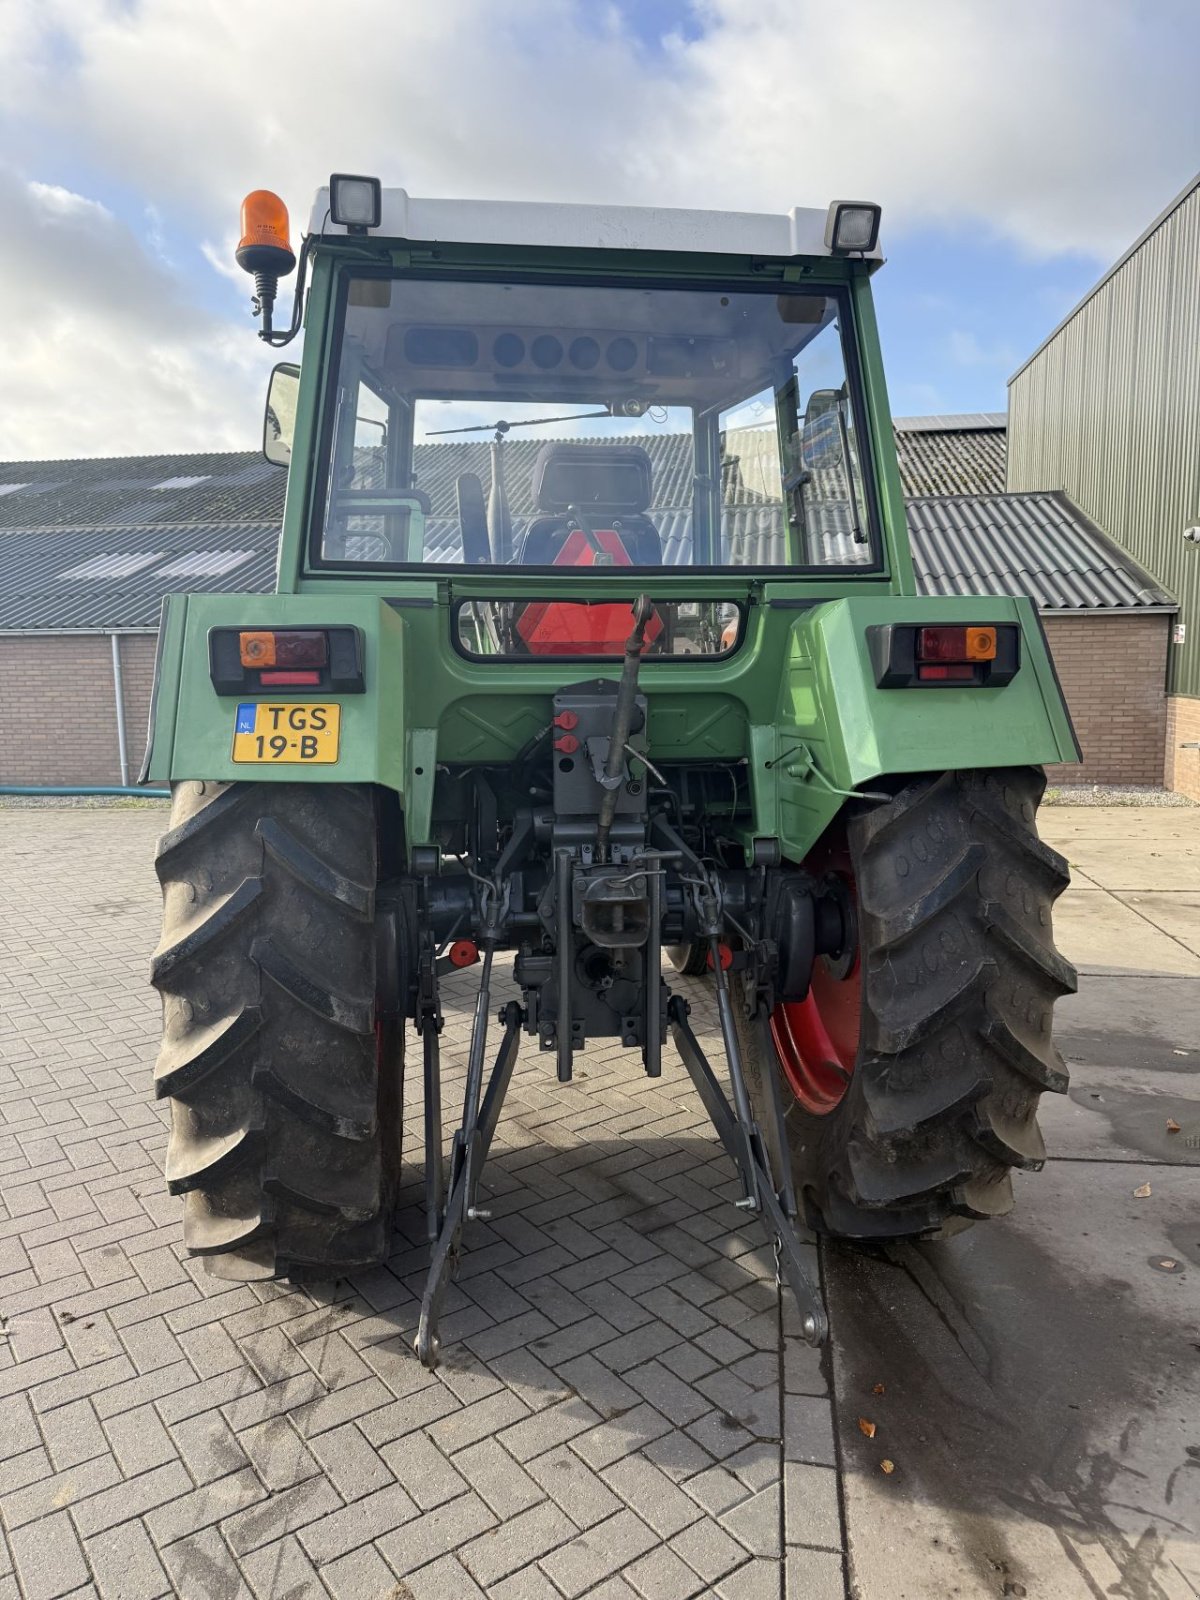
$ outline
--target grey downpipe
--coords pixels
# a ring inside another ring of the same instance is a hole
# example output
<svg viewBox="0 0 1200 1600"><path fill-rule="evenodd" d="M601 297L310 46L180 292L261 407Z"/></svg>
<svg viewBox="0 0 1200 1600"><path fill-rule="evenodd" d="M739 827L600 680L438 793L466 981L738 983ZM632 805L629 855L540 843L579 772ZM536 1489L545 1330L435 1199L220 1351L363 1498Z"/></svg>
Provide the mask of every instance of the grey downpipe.
<svg viewBox="0 0 1200 1600"><path fill-rule="evenodd" d="M129 765L123 689L123 678L120 656L119 635L114 633L110 635L111 645L113 687L116 718L120 777L122 787L129 787Z"/></svg>

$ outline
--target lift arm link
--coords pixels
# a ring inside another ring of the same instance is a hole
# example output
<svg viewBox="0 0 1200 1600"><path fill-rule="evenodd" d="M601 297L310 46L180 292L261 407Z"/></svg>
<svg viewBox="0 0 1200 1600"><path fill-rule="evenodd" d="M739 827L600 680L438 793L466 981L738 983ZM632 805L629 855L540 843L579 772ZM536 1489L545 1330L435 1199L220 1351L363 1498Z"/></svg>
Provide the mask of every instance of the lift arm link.
<svg viewBox="0 0 1200 1600"><path fill-rule="evenodd" d="M758 1200L758 1211L784 1277L792 1290L800 1313L803 1336L808 1344L819 1345L828 1337L828 1320L820 1291L810 1278L795 1230L780 1201L757 1128L740 1123L719 1084L688 1021L686 1005L677 995L669 1002L668 1015L676 1047L723 1145L737 1166L747 1192Z"/></svg>
<svg viewBox="0 0 1200 1600"><path fill-rule="evenodd" d="M439 1236L432 1251L415 1344L419 1359L430 1369L436 1366L439 1347L437 1331L441 1302L458 1255L464 1222L474 1210L475 1188L492 1140L517 1057L524 1012L515 1001L507 1003L501 1015L504 1032L479 1113L466 1141L470 1149L459 1158Z"/></svg>

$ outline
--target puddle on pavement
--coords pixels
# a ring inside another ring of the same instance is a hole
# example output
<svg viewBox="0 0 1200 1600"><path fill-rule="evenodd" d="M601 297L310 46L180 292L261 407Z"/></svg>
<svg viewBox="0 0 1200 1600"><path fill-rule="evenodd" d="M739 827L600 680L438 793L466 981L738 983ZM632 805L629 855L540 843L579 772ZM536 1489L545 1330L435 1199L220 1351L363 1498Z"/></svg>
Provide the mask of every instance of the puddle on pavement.
<svg viewBox="0 0 1200 1600"><path fill-rule="evenodd" d="M1149 1249L1200 1259L1198 1223L1157 1230L1148 1212L1126 1214L1107 1188L1103 1204L1062 1207L1044 1196L1033 1228L993 1221L945 1244L888 1246L870 1255L839 1247L825 1249L825 1264L836 1350L838 1425L847 1477L852 1555L862 1600L885 1600L880 1578L887 1558L901 1550L904 1576L886 1596L941 1596L951 1575L962 1579L962 1595L1021 1594L1048 1600L1077 1591L1080 1548L1096 1550L1095 1570L1108 1579L1090 1591L1131 1600L1162 1600L1175 1590L1158 1584L1169 1538L1195 1539L1200 1525L1200 1466L1185 1451L1200 1433L1194 1271L1166 1278L1146 1264ZM1150 1226L1125 1277L1105 1273L1100 1229L1127 1233L1135 1218ZM1060 1225L1061 1253L1041 1248L1035 1234ZM1092 1257L1092 1270L1073 1266L1072 1230L1080 1228L1078 1256ZM1098 1168L1105 1183L1123 1184L1128 1167ZM880 1457L895 1459L895 1471L880 1488ZM869 1442L855 1424L860 1415L878 1424ZM919 1541L931 1566L922 1577L922 1556L907 1540Z"/></svg>
<svg viewBox="0 0 1200 1600"><path fill-rule="evenodd" d="M1200 1100L1152 1089L1134 1090L1107 1085L1100 1088L1088 1086L1071 1087L1069 1099L1082 1109L1104 1117L1110 1126L1114 1145L1136 1151L1156 1161L1177 1165L1200 1165ZM1176 1132L1168 1129L1168 1120L1177 1124Z"/></svg>

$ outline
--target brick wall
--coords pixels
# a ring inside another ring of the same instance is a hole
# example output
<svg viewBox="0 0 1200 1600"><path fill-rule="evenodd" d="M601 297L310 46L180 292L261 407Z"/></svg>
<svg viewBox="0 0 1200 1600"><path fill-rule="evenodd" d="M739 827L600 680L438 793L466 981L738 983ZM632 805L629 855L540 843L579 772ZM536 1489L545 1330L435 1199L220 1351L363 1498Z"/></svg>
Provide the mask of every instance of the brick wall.
<svg viewBox="0 0 1200 1600"><path fill-rule="evenodd" d="M1162 614L1143 616L1123 615L1046 617L1043 622L1084 756L1083 765L1060 765L1047 768L1052 783L1162 785L1167 715L1165 680L1170 617Z"/></svg>
<svg viewBox="0 0 1200 1600"><path fill-rule="evenodd" d="M37 785L118 784L120 779L110 637L97 635L0 636L0 782ZM125 715L131 783L136 780L144 752L156 640L152 635L121 635L119 643L124 684Z"/></svg>
<svg viewBox="0 0 1200 1600"><path fill-rule="evenodd" d="M1164 781L1167 788L1176 790L1200 802L1200 748L1185 749L1184 745L1200 746L1200 698L1183 696L1170 696L1167 702L1165 761Z"/></svg>

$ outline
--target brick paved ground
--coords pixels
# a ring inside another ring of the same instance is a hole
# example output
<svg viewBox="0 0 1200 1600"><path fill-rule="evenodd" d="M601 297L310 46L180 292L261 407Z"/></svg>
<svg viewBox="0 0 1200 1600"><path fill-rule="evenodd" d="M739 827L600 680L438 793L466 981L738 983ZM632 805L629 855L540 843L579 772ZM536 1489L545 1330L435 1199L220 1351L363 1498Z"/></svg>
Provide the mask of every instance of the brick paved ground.
<svg viewBox="0 0 1200 1600"><path fill-rule="evenodd" d="M151 860L159 813L0 810L0 1496L0 1598L154 1600L156 1596L439 1600L470 1596L672 1600L711 1594L727 1600L843 1600L843 1539L828 1388L817 1356L794 1337L757 1232L737 1227L730 1170L679 1064L652 1085L630 1053L589 1049L574 1084L559 1088L548 1057L523 1053L486 1177L494 1220L476 1225L443 1321L444 1365L431 1376L410 1353L426 1253L421 1212L405 1209L387 1266L326 1289L224 1285L182 1258L177 1202L162 1189L165 1117L149 1096L159 1005L145 978L159 918ZM461 1062L472 986L463 978L452 995L444 1053ZM416 1201L421 1168L409 1166L406 1198Z"/></svg>

